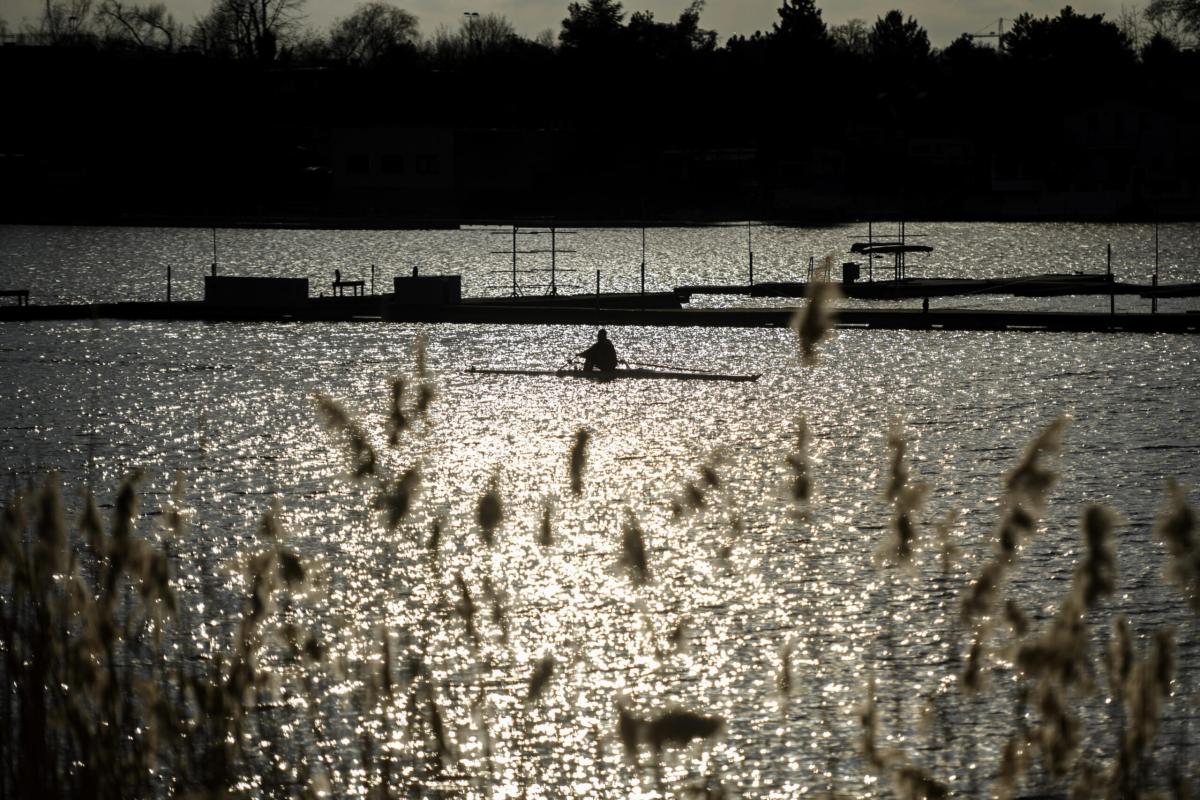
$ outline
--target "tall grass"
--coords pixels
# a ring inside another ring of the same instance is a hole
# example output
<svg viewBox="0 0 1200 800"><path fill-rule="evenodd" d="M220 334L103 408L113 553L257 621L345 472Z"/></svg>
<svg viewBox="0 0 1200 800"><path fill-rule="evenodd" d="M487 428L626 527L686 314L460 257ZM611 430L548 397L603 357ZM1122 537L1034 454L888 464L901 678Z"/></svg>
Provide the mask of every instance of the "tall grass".
<svg viewBox="0 0 1200 800"><path fill-rule="evenodd" d="M435 599L428 615L404 629L377 629L372 656L353 663L336 658L310 613L321 600L290 539L280 507L264 511L253 542L236 564L241 602L216 629L224 632L217 646L191 635L193 607L206 598L180 596L178 575L203 565L184 562L180 544L191 534L181 479L157 526L138 525L139 473L117 487L107 522L87 491L77 520L65 517L58 478L14 491L0 516L0 704L0 797L424 797L559 796L572 792L546 765L545 702L558 683L574 679L574 655L544 647L532 658L513 647L511 599L496 567L503 540L517 525L497 467L477 497L471 530L453 532L443 516L422 524L414 515L428 468L404 446L427 427L437 391L420 346L413 378L393 381L385 405L382 445L332 397L318 396L315 406L374 514L379 530L413 543L423 564L404 575ZM929 522L924 507L937 488L911 478L906 437L899 427L887 437L886 537L876 544L879 593L873 602L883 639L869 662L860 706L837 708L820 690L831 668L819 640L819 620L800 616L775 659L778 708L762 707L763 723L785 725L798 700L814 710L828 732L856 725L858 742L830 735L816 757L826 765L821 780L796 789L831 795L855 786L907 799L967 795L1135 798L1165 791L1182 798L1198 778L1187 736L1195 713L1194 676L1175 674L1179 630L1152 630L1143 649L1127 617L1117 615L1108 640L1096 642L1095 615L1112 609L1119 583L1118 514L1099 505L1084 509L1080 523L1082 556L1054 613L1039 621L1008 588L1049 504L1068 422L1061 419L1038 434L1003 481L990 557L967 575L953 519ZM707 709L618 694L594 738L599 750L617 749L647 791L663 796L729 797L730 787L711 761L697 757L735 723ZM1155 529L1169 555L1163 571L1193 614L1200 606L1200 554L1193 511L1182 489L1173 485ZM719 453L703 461L673 497L669 516L675 520L719 507L729 521L716 555L727 567L746 532ZM612 568L622 571L635 601L662 579L646 510L629 508L611 532ZM938 663L907 667L900 609L922 596L958 599ZM808 459L813 432L801 419L793 451L777 455L788 483L779 494L796 526L809 527L822 480ZM589 451L605 433L580 429L563 453L564 491L581 502L589 498ZM545 497L532 539L547 555L572 534L556 518L554 498ZM812 358L829 320L817 309L797 324L805 360ZM442 554L449 539L480 547L479 568L451 569ZM932 578L911 567L924 548L939 566ZM1187 721L1170 741L1162 741L1170 708ZM1003 741L981 741L995 735L997 714L1011 721ZM681 651L687 638L682 620L668 638ZM878 703L881 686L896 703L889 714ZM593 760L601 786L610 763L599 756ZM1107 715L1086 713L1099 701ZM521 724L502 724L514 712Z"/></svg>

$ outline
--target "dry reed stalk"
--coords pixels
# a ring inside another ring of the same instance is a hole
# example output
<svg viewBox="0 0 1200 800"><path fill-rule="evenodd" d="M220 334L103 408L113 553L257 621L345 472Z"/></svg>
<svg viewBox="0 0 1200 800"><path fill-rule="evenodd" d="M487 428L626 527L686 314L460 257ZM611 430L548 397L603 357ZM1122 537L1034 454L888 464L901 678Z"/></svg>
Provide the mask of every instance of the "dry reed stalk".
<svg viewBox="0 0 1200 800"><path fill-rule="evenodd" d="M1151 746L1158 732L1164 704L1170 695L1175 656L1174 630L1167 628L1154 632L1149 653L1135 660L1124 688L1126 725L1119 753L1114 766L1112 785L1118 788L1122 796L1134 796L1138 786L1144 784L1146 765Z"/></svg>
<svg viewBox="0 0 1200 800"><path fill-rule="evenodd" d="M580 496L583 491L583 478L588 456L588 447L591 437L591 432L581 427L575 434L574 441L570 450L568 464L571 492L576 496Z"/></svg>
<svg viewBox="0 0 1200 800"><path fill-rule="evenodd" d="M622 552L619 563L623 567L627 569L635 586L645 585L650 580L650 573L643 531L632 512L627 512L626 519L622 529Z"/></svg>
<svg viewBox="0 0 1200 800"><path fill-rule="evenodd" d="M888 764L888 760L878 746L879 723L876 699L876 682L873 672L868 680L865 698L859 708L858 715L860 726L860 747L861 753L869 766L874 770L878 772L885 770Z"/></svg>
<svg viewBox="0 0 1200 800"><path fill-rule="evenodd" d="M777 680L777 694L781 718L786 719L789 705L794 689L794 682L791 662L795 644L794 640L790 639L780 648L780 665Z"/></svg>
<svg viewBox="0 0 1200 800"><path fill-rule="evenodd" d="M543 503L537 540L539 545L543 548L553 547L554 539L552 523L553 511L553 503L547 498Z"/></svg>
<svg viewBox="0 0 1200 800"><path fill-rule="evenodd" d="M808 449L811 433L805 417L798 417L796 426L795 449L787 455L786 462L791 470L790 491L790 497L794 503L806 506L812 497L812 482L808 454Z"/></svg>
<svg viewBox="0 0 1200 800"><path fill-rule="evenodd" d="M484 576L482 583L485 598L490 602L492 610L489 621L501 632L500 640L502 644L508 644L510 628L507 614L504 603L504 597L501 591L496 588L490 576Z"/></svg>
<svg viewBox="0 0 1200 800"><path fill-rule="evenodd" d="M906 800L939 800L950 796L950 789L946 784L938 780L924 768L912 765L904 765L894 770L893 781L897 795Z"/></svg>
<svg viewBox="0 0 1200 800"><path fill-rule="evenodd" d="M401 377L395 377L392 382L390 388L390 400L385 428L388 438L389 445L395 447L399 444L401 436L410 426L409 418L404 408L405 392L405 380Z"/></svg>
<svg viewBox="0 0 1200 800"><path fill-rule="evenodd" d="M459 592L459 601L455 608L456 612L463 621L467 635L474 649L478 649L481 642L475 622L477 610L466 581L461 572L455 575L455 582Z"/></svg>

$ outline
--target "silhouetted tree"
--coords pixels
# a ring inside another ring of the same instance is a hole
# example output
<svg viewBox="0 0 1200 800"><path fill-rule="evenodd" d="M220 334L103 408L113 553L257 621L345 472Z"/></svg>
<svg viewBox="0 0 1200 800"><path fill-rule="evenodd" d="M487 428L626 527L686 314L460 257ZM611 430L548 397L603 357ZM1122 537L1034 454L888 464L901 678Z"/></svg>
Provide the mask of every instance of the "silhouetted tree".
<svg viewBox="0 0 1200 800"><path fill-rule="evenodd" d="M183 29L161 2L145 5L124 3L120 0L102 0L96 12L97 20L102 32L102 37L106 43L130 46L140 49L172 51L183 36Z"/></svg>
<svg viewBox="0 0 1200 800"><path fill-rule="evenodd" d="M1036 18L1027 13L1019 15L1003 38L1005 52L1015 60L1029 62L1054 62L1064 65L1074 65L1076 71L1083 72L1096 67L1120 67L1133 61L1134 53L1129 40L1117 25L1104 19L1103 13L1089 16L1077 14L1071 6L1066 6L1057 17Z"/></svg>
<svg viewBox="0 0 1200 800"><path fill-rule="evenodd" d="M831 44L826 25L822 19L820 9L816 7L814 0L785 0L778 10L779 21L773 24L770 40L779 49L812 58L819 58L829 51Z"/></svg>
<svg viewBox="0 0 1200 800"><path fill-rule="evenodd" d="M1190 45L1200 44L1200 0L1152 0L1146 10L1146 16L1155 25L1158 32L1171 35L1171 37Z"/></svg>
<svg viewBox="0 0 1200 800"><path fill-rule="evenodd" d="M1150 69L1160 71L1175 66L1179 59L1181 52L1175 40L1161 33L1154 33L1142 48L1140 54L1142 62Z"/></svg>
<svg viewBox="0 0 1200 800"><path fill-rule="evenodd" d="M329 49L335 58L347 64L368 64L380 62L400 50L412 48L418 37L418 21L414 15L400 8L376 0L358 6L351 15L334 23L329 36Z"/></svg>
<svg viewBox="0 0 1200 800"><path fill-rule="evenodd" d="M716 49L717 31L704 29L699 26L700 17L705 5L705 0L693 0L690 4L680 15L676 28L682 38L690 43L692 50L709 51Z"/></svg>
<svg viewBox="0 0 1200 800"><path fill-rule="evenodd" d="M997 60L999 55L996 49L980 44L968 34L964 34L955 39L952 43L937 54L938 60L954 74L984 63L992 64Z"/></svg>
<svg viewBox="0 0 1200 800"><path fill-rule="evenodd" d="M263 61L274 61L282 48L290 46L300 34L301 12L305 0L216 0L208 15L198 20L193 30L193 44L206 53Z"/></svg>
<svg viewBox="0 0 1200 800"><path fill-rule="evenodd" d="M663 61L682 59L694 51L710 52L715 48L716 32L699 28L699 16L704 4L703 0L695 0L681 15L677 23L661 23L654 20L653 13L649 11L635 12L631 17L626 31L634 47L646 54Z"/></svg>
<svg viewBox="0 0 1200 800"><path fill-rule="evenodd" d="M77 43L82 36L90 33L92 22L92 0L48 0L43 9L37 32L52 44Z"/></svg>
<svg viewBox="0 0 1200 800"><path fill-rule="evenodd" d="M1152 34L1151 27L1148 17L1148 9L1139 8L1123 4L1117 13L1116 24L1135 50L1139 50L1148 40Z"/></svg>
<svg viewBox="0 0 1200 800"><path fill-rule="evenodd" d="M465 16L456 31L441 27L435 34L430 44L431 57L442 66L461 64L476 59L491 57L513 51L522 41L511 22L503 15L485 14Z"/></svg>
<svg viewBox="0 0 1200 800"><path fill-rule="evenodd" d="M621 37L623 30L624 11L621 3L610 0L587 0L587 3L573 2L568 5L568 16L563 21L559 37L562 47L567 50L584 50L603 51L612 49Z"/></svg>
<svg viewBox="0 0 1200 800"><path fill-rule="evenodd" d="M892 10L877 19L868 37L872 56L876 61L889 67L906 67L926 62L930 57L931 49L927 33L913 17L904 18L903 12Z"/></svg>
<svg viewBox="0 0 1200 800"><path fill-rule="evenodd" d="M845 23L830 28L830 37L836 49L844 53L864 58L870 54L870 34L865 20L854 18Z"/></svg>

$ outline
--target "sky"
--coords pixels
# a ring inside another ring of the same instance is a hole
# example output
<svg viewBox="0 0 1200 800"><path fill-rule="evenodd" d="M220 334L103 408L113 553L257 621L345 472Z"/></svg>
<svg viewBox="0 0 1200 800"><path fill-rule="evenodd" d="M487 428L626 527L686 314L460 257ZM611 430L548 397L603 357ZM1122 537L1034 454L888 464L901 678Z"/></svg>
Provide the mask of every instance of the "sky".
<svg viewBox="0 0 1200 800"><path fill-rule="evenodd" d="M1038 16L1053 16L1068 3L1081 13L1102 13L1114 20L1122 7L1143 8L1148 0L947 0L817 0L825 21L834 25L856 17L870 22L895 7L914 17L928 30L934 46L946 46L961 33L993 31L999 18L1011 19L1026 11ZM465 12L494 13L506 16L521 34L532 36L547 28L558 34L569 0L462 0L452 3L441 0L396 0L393 4L417 15L423 34L430 35L443 25L457 27ZM717 30L722 45L734 33L749 35L756 30L767 30L776 19L781 0L708 0L701 21L703 27ZM364 0L307 0L305 7L308 27L326 31L334 20L352 12ZM0 20L7 22L10 31L20 30L24 24L36 24L45 0L0 0ZM690 0L630 0L622 3L626 13L649 9L660 20L675 20ZM179 22L189 24L212 8L212 0L161 0ZM156 0L139 0L147 4Z"/></svg>

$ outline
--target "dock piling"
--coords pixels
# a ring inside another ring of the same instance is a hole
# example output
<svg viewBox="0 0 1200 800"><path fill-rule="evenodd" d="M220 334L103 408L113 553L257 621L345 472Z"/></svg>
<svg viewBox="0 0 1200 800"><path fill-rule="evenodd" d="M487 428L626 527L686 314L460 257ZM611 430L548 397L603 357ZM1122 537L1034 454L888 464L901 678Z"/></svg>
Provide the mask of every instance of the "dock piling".
<svg viewBox="0 0 1200 800"><path fill-rule="evenodd" d="M1106 273L1108 281L1111 285L1113 281L1112 264L1112 250L1111 243L1107 243L1107 266ZM1115 314L1115 293L1110 292L1110 314Z"/></svg>
<svg viewBox="0 0 1200 800"><path fill-rule="evenodd" d="M752 223L748 219L747 224L748 267L748 286L754 286L754 268L752 242Z"/></svg>
<svg viewBox="0 0 1200 800"><path fill-rule="evenodd" d="M1156 221L1154 228L1154 273L1152 283L1153 287L1157 288L1159 280L1159 225ZM1152 297L1152 302L1151 313L1157 313L1157 294Z"/></svg>
<svg viewBox="0 0 1200 800"><path fill-rule="evenodd" d="M172 302L172 267L167 264L167 285L166 300L168 303Z"/></svg>

